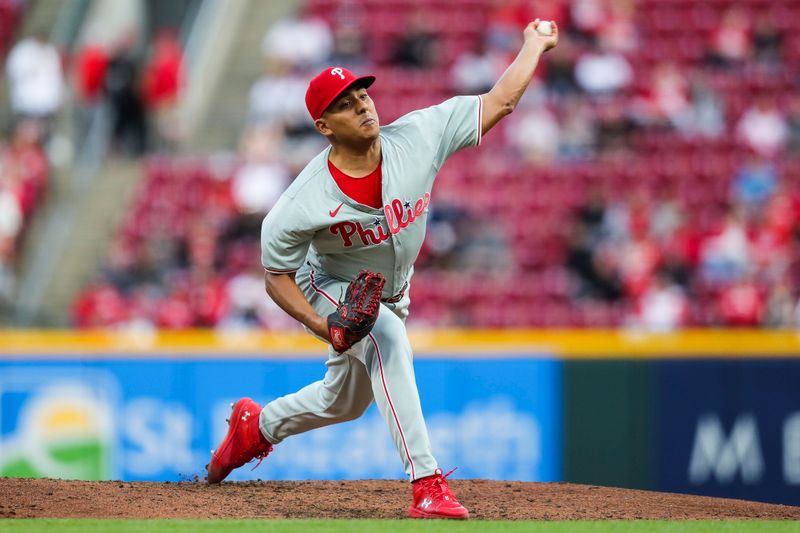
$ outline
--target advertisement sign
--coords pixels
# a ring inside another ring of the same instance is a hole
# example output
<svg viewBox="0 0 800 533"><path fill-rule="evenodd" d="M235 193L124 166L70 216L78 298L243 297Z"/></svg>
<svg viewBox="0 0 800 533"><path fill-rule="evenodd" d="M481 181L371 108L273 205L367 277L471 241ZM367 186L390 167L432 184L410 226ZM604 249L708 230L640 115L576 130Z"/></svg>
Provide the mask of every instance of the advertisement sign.
<svg viewBox="0 0 800 533"><path fill-rule="evenodd" d="M220 359L123 359L83 361L60 359L30 361L7 359L0 362L0 476L53 477L76 479L177 480L202 479L211 450L224 436L230 403L245 395L262 404L322 378L325 368L321 359ZM541 481L560 480L562 447L561 362L541 359L461 359L456 356L415 360L416 376L434 452L442 468L459 467L457 477ZM246 466L234 472L228 479L351 479L404 477L403 468L384 422L373 404L364 416L354 421L320 429L286 439L255 472Z"/></svg>
<svg viewBox="0 0 800 533"><path fill-rule="evenodd" d="M658 489L678 492L798 505L800 501L800 369L800 361L794 360L670 361L657 363L656 407L658 459Z"/></svg>

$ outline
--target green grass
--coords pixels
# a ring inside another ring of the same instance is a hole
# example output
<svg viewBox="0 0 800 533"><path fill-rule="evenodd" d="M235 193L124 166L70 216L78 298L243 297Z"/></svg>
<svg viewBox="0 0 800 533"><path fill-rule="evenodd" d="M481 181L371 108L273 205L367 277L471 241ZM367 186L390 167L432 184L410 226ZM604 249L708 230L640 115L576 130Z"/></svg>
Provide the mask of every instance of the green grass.
<svg viewBox="0 0 800 533"><path fill-rule="evenodd" d="M485 533L510 532L575 533L637 533L641 532L670 533L762 533L800 532L800 522L778 521L572 521L549 522L529 521L474 521L462 522L391 520L225 520L212 521L190 520L100 520L72 519L20 519L16 520L0 520L0 532L50 532L54 531L134 533L175 532L231 532L332 533L370 532L391 533L466 532Z"/></svg>

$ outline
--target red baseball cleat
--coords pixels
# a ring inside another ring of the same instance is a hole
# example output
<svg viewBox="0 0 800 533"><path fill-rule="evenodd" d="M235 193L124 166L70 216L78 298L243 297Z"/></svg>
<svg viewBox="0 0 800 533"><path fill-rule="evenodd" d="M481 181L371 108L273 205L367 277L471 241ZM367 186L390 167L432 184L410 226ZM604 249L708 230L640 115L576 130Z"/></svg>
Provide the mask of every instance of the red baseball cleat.
<svg viewBox="0 0 800 533"><path fill-rule="evenodd" d="M225 438L216 451L212 451L212 457L210 463L206 466L208 474L207 479L209 484L220 483L233 470L240 467L256 458L263 460L272 450L272 446L264 437L259 428L259 416L261 412L261 406L249 398L243 398L234 403L229 424L229 428Z"/></svg>
<svg viewBox="0 0 800 533"><path fill-rule="evenodd" d="M409 517L414 518L430 518L463 519L469 518L469 511L460 504L446 482L446 477L451 474L453 470L442 476L442 470L438 469L434 475L417 480L412 483L413 491L413 502L409 509Z"/></svg>

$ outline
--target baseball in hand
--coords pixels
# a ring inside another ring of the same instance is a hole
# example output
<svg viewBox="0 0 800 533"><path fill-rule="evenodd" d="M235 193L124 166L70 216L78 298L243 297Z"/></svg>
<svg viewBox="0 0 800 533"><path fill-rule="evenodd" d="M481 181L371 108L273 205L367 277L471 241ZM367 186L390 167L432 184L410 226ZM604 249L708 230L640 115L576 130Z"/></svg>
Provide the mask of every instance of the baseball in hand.
<svg viewBox="0 0 800 533"><path fill-rule="evenodd" d="M552 25L550 21L540 21L536 29L539 34L546 36L552 35Z"/></svg>

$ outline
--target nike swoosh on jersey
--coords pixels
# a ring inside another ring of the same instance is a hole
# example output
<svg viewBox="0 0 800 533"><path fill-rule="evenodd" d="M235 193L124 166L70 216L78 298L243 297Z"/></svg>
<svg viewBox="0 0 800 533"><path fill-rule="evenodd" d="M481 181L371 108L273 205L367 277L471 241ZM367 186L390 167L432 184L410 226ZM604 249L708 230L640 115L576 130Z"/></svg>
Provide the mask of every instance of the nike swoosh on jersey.
<svg viewBox="0 0 800 533"><path fill-rule="evenodd" d="M343 201L337 208L329 212L329 214L331 217L335 217L338 213L338 212L343 205Z"/></svg>

